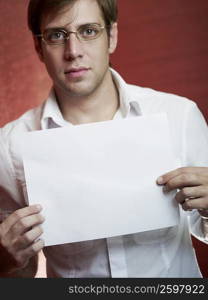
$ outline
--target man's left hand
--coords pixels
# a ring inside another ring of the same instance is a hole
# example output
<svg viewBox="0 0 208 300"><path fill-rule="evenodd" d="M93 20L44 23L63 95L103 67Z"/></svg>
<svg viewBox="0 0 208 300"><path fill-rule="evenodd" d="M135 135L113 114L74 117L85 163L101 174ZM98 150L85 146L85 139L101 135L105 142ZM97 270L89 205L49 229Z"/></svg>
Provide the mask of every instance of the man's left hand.
<svg viewBox="0 0 208 300"><path fill-rule="evenodd" d="M181 205L184 210L198 209L200 214L208 217L208 167L182 167L167 173L163 175L156 180L159 185L164 185L164 191L167 192L171 191L175 189L180 189L176 194L175 198L177 202Z"/></svg>

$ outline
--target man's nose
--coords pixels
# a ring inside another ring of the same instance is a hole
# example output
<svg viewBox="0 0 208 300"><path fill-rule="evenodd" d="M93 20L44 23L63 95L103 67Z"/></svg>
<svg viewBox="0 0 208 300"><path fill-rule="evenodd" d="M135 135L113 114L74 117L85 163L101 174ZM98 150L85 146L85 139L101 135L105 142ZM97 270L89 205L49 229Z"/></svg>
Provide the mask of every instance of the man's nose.
<svg viewBox="0 0 208 300"><path fill-rule="evenodd" d="M65 45L65 50L64 55L66 60L74 59L78 57L82 57L83 55L83 45L81 41L79 40L78 39L75 33L70 33L69 38L66 40Z"/></svg>

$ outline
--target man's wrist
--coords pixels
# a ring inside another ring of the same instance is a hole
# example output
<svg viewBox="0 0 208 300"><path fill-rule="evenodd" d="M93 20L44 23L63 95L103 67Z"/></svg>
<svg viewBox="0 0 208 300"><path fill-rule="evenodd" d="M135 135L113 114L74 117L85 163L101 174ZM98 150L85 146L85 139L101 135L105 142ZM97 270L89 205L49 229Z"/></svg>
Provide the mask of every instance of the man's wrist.
<svg viewBox="0 0 208 300"><path fill-rule="evenodd" d="M11 265L11 262L6 261L3 266L3 264L0 265L0 278L34 278L37 272L38 258L37 254L36 256L33 256L24 267L21 267L19 268Z"/></svg>

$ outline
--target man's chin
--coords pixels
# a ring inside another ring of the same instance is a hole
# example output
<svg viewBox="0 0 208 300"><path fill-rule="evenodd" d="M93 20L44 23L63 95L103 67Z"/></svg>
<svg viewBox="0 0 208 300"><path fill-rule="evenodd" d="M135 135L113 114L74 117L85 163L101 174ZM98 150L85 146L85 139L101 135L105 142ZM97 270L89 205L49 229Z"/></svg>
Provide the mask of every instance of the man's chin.
<svg viewBox="0 0 208 300"><path fill-rule="evenodd" d="M65 92L68 96L73 97L81 98L82 97L87 97L93 94L93 89L81 87L66 87L65 90Z"/></svg>

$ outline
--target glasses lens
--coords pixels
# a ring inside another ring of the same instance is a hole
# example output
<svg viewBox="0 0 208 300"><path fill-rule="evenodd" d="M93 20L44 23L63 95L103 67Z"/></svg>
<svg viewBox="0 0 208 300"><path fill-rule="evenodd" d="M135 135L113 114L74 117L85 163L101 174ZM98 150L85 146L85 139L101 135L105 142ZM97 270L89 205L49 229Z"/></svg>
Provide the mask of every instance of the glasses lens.
<svg viewBox="0 0 208 300"><path fill-rule="evenodd" d="M90 40L98 38L102 32L103 29L104 28L97 24L89 24L81 26L78 30L78 35L81 40Z"/></svg>
<svg viewBox="0 0 208 300"><path fill-rule="evenodd" d="M67 34L65 31L61 30L51 29L53 30L46 30L43 35L44 40L49 44L63 44L65 41Z"/></svg>

